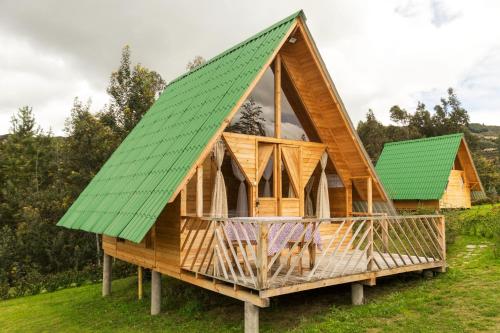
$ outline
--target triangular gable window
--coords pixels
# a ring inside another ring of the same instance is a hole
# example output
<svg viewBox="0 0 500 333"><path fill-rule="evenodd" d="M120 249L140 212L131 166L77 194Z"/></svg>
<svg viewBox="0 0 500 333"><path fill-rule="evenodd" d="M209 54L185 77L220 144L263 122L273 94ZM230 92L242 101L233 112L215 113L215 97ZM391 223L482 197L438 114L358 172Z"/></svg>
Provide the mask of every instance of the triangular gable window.
<svg viewBox="0 0 500 333"><path fill-rule="evenodd" d="M274 137L275 125L274 91L275 77L273 67L268 67L265 72L248 97L243 103L231 121L230 125L226 129L227 132L246 134L260 136ZM287 73L285 68L282 66L281 77L281 138L302 141L319 141L312 124L290 78Z"/></svg>

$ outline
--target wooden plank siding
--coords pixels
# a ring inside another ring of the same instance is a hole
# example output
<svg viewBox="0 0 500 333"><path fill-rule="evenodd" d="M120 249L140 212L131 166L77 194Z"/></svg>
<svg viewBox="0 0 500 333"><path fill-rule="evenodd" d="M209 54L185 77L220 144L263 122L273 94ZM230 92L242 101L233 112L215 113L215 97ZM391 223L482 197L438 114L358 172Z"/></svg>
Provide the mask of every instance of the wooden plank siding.
<svg viewBox="0 0 500 333"><path fill-rule="evenodd" d="M470 186L468 180L464 171L460 170L451 170L450 175L448 180L448 184L444 194L439 201L439 208L471 208L471 191Z"/></svg>

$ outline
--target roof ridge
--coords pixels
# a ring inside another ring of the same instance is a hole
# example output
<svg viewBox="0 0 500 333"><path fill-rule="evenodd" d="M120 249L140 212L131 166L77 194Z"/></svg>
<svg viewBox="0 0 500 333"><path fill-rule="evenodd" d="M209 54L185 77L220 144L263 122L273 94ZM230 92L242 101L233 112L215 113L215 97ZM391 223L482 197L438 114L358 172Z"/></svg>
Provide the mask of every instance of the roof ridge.
<svg viewBox="0 0 500 333"><path fill-rule="evenodd" d="M204 63L180 75L168 83L165 89L172 84L178 81L203 68L230 53L261 36L273 29L294 19L300 16L306 19L305 15L302 9L301 9L268 27L264 29L250 37L235 45L227 49L213 57Z"/></svg>
<svg viewBox="0 0 500 333"><path fill-rule="evenodd" d="M417 139L388 142L383 145L385 146L389 146L401 144L407 144L417 142L427 141L431 141L448 138L453 137L459 137L457 136L463 137L465 133L461 132L460 133L456 133L443 135L439 136L426 137Z"/></svg>

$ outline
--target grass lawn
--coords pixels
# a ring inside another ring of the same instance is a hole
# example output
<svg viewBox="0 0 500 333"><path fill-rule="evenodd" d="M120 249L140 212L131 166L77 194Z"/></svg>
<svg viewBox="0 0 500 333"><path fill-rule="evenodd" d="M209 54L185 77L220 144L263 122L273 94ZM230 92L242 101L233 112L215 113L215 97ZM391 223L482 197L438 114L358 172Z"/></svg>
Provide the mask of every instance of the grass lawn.
<svg viewBox="0 0 500 333"><path fill-rule="evenodd" d="M350 289L348 285L332 287L272 299L271 308L261 310L261 332L438 332L500 332L500 259L494 259L491 242L481 238L459 236L449 249L448 260L450 267L447 273L430 279L425 279L415 273L377 280L377 287L364 287L368 304L356 307L350 305ZM0 331L5 332L213 332L241 332L243 328L243 306L241 302L170 279L164 279L164 294L161 315L154 317L149 316L149 297L139 302L136 298L136 278L113 281L113 295L105 300L100 295L100 285L90 285L0 302ZM148 284L144 293L148 295Z"/></svg>

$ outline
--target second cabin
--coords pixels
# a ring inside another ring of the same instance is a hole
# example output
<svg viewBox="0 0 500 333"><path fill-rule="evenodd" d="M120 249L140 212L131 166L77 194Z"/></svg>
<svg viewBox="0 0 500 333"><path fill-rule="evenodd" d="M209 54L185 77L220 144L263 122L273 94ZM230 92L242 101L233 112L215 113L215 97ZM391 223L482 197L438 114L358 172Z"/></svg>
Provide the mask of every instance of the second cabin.
<svg viewBox="0 0 500 333"><path fill-rule="evenodd" d="M454 208L471 208L471 201L486 197L468 147L462 133L428 138L389 143L385 145L377 164L376 169L383 184L397 209L409 210L426 209L436 210Z"/></svg>

